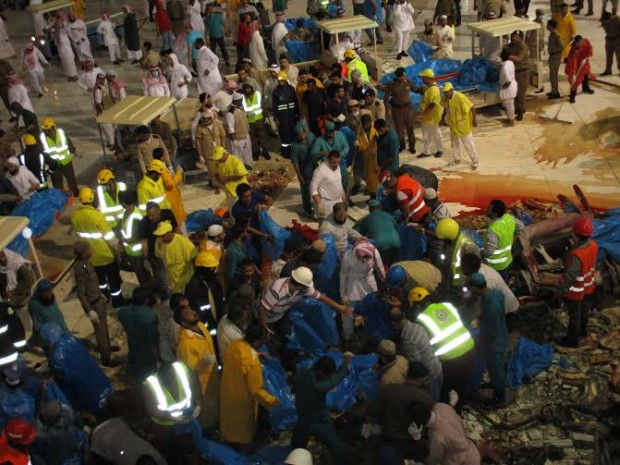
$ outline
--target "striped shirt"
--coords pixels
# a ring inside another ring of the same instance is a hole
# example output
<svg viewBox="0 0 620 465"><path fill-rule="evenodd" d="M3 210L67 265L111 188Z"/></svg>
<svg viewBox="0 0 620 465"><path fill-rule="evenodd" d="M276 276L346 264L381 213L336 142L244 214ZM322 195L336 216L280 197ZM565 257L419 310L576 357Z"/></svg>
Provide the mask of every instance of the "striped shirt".
<svg viewBox="0 0 620 465"><path fill-rule="evenodd" d="M298 291L291 293L288 283L291 278L282 278L274 281L266 288L261 301L261 305L267 310L267 323L274 323L281 319L285 313L304 297L320 298L321 294L318 291L311 287L305 289L300 292Z"/></svg>
<svg viewBox="0 0 620 465"><path fill-rule="evenodd" d="M429 375L426 377L425 382L432 380L441 372L441 365L439 359L435 356L433 347L431 346L429 337L424 328L420 325L408 321L405 327L402 329L400 337L400 352L410 363L415 362L423 364L429 371Z"/></svg>

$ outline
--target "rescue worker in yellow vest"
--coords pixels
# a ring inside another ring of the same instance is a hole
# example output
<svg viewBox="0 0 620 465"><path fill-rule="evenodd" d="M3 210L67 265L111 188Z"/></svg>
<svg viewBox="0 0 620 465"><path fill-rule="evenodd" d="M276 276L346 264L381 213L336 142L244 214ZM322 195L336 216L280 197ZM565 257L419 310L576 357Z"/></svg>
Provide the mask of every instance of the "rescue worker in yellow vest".
<svg viewBox="0 0 620 465"><path fill-rule="evenodd" d="M364 82L370 82L367 66L362 60L358 57L353 49L347 49L344 53L344 59L347 69L347 79L351 80L351 73L357 69L361 74L361 80Z"/></svg>
<svg viewBox="0 0 620 465"><path fill-rule="evenodd" d="M148 165L146 175L145 173L137 186L137 193L139 209L144 212L146 211L146 204L149 202L155 202L163 209L170 209L171 206L165 195L165 189L161 179L161 175L166 169L165 164L159 160L152 160Z"/></svg>
<svg viewBox="0 0 620 465"><path fill-rule="evenodd" d="M121 291L121 282L120 273L113 247L111 244L115 237L114 233L106 221L102 213L94 208L94 192L88 187L83 187L79 193L79 198L83 205L73 212L71 219L73 230L80 239L87 242L93 251L90 261L94 267L99 281L99 286L102 293L109 292L114 308L125 303Z"/></svg>
<svg viewBox="0 0 620 465"><path fill-rule="evenodd" d="M24 152L17 157L21 165L25 167L34 174L39 181L40 185L39 190L45 189L48 187L47 180L47 176L58 168L58 163L46 153L41 151L38 143L35 137L30 134L25 134L23 137L23 142L25 146Z"/></svg>
<svg viewBox="0 0 620 465"><path fill-rule="evenodd" d="M522 222L506 212L506 206L503 201L495 199L491 201L487 209L486 214L491 221L484 236L483 243L482 256L486 263L492 268L498 271L507 282L509 276L509 268L512 263L513 259L511 250L513 245L515 234L520 235L524 230L524 226Z"/></svg>
<svg viewBox="0 0 620 465"><path fill-rule="evenodd" d="M140 237L140 225L144 215L137 205L137 199L135 191L121 191L118 197L123 212L120 221L120 238L124 253L130 265L138 280L140 286L152 288L153 284L153 280L152 276L145 266L145 262L142 241Z"/></svg>
<svg viewBox="0 0 620 465"><path fill-rule="evenodd" d="M454 286L462 286L465 282L465 278L461 271L461 256L463 247L468 247L476 250L474 242L461 231L458 223L453 218L443 218L437 224L435 234L437 238L444 241L444 248L439 257L440 263L435 265L442 271L443 281L442 279L443 286L446 291L450 291Z"/></svg>
<svg viewBox="0 0 620 465"><path fill-rule="evenodd" d="M40 140L43 147L43 151L49 154L52 159L58 162L58 168L51 174L53 185L56 189L64 190L63 175L67 180L68 186L74 196L78 196L79 190L72 161L74 156L79 156L69 137L68 137L63 129L57 128L54 120L48 117L43 120L41 126L43 131L40 135Z"/></svg>
<svg viewBox="0 0 620 465"><path fill-rule="evenodd" d="M441 363L444 376L441 393L441 399L447 398L449 392L454 389L462 399L467 393L469 379L475 360L476 354L474 341L467 328L462 321L458 310L451 302L433 302L431 294L424 287L413 287L408 295L408 301L410 306L417 315L416 321L424 327L429 335L430 342Z"/></svg>
<svg viewBox="0 0 620 465"><path fill-rule="evenodd" d="M243 87L243 108L246 113L247 120L250 127L250 136L254 161L258 159L261 154L265 159L270 160L271 158L266 148L267 144L267 136L262 106L262 94L250 84L244 82Z"/></svg>
<svg viewBox="0 0 620 465"><path fill-rule="evenodd" d="M127 185L122 182L116 182L114 174L110 169L104 168L97 175L97 180L98 184L97 191L97 205L99 210L104 215L106 220L113 230L118 226L118 222L123 216L123 208L120 204L119 199L119 194L127 189Z"/></svg>
<svg viewBox="0 0 620 465"><path fill-rule="evenodd" d="M160 451L169 465L180 465L186 463L195 463L197 453L190 434L178 434L174 431L177 424L189 422L200 415L201 408L198 404L199 398L199 390L194 376L185 364L179 361L171 363L164 363L156 374L150 376L143 382L143 391L146 409L151 418L151 427Z"/></svg>

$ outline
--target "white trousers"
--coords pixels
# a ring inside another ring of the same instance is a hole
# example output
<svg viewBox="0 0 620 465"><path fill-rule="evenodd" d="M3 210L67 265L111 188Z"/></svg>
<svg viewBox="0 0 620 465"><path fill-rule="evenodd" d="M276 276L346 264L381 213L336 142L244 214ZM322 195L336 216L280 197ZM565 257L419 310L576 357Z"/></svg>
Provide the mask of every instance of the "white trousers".
<svg viewBox="0 0 620 465"><path fill-rule="evenodd" d="M434 143L437 151L439 152L443 152L443 142L441 132L439 125L429 125L423 122L422 121L421 126L423 137L424 146L423 153L426 154L431 154L430 149L432 143Z"/></svg>
<svg viewBox="0 0 620 465"><path fill-rule="evenodd" d="M114 126L111 124L101 124L101 128L105 139L109 146L110 145L114 145L115 141L114 134Z"/></svg>
<svg viewBox="0 0 620 465"><path fill-rule="evenodd" d="M133 51L128 49L127 52L127 58L132 61L135 60L140 60L142 57L142 52L141 50Z"/></svg>
<svg viewBox="0 0 620 465"><path fill-rule="evenodd" d="M38 70L28 70L30 77L32 86L35 91L39 94L45 94L43 89L44 85L44 72L42 68Z"/></svg>
<svg viewBox="0 0 620 465"><path fill-rule="evenodd" d="M461 160L460 151L461 145L463 145L473 164L478 164L478 156L475 147L474 142L473 133L470 133L464 136L457 136L451 133L451 145L454 157L454 161L458 162Z"/></svg>
<svg viewBox="0 0 620 465"><path fill-rule="evenodd" d="M121 55L120 46L118 43L113 45L108 46L109 55L112 62L114 62L121 59Z"/></svg>
<svg viewBox="0 0 620 465"><path fill-rule="evenodd" d="M244 139L236 140L232 140L232 150L233 154L239 157L243 162L245 164L249 166L253 166L254 162L252 155L252 146L250 137L249 136Z"/></svg>
<svg viewBox="0 0 620 465"><path fill-rule="evenodd" d="M396 35L396 39L397 53L404 51L406 52L408 47L410 44L409 39L410 41L410 30L403 31L398 28L393 28Z"/></svg>
<svg viewBox="0 0 620 465"><path fill-rule="evenodd" d="M514 120L515 118L515 109L514 98L509 98L511 99L504 99L502 100L502 104L504 107L506 111L508 121L509 120Z"/></svg>

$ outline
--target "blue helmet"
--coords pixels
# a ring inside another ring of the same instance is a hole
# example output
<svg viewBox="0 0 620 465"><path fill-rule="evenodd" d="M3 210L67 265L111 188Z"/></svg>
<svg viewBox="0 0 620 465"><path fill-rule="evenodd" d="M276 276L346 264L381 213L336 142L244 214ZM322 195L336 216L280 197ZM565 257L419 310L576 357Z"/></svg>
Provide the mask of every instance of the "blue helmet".
<svg viewBox="0 0 620 465"><path fill-rule="evenodd" d="M384 283L387 288L392 289L398 288L404 286L408 279L407 273L403 267L398 265L396 265L389 268Z"/></svg>

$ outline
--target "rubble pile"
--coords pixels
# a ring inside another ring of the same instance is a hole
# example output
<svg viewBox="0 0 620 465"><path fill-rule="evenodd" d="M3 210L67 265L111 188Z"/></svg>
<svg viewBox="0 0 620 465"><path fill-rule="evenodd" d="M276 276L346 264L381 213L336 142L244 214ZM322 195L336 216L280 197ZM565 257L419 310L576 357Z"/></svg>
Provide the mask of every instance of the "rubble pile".
<svg viewBox="0 0 620 465"><path fill-rule="evenodd" d="M486 411L484 407L464 407L463 416L465 429L474 441L491 441L501 453L507 464L518 465L572 465L581 464L611 465L620 463L620 451L613 453L620 423L620 332L617 328L620 321L620 306L600 311L591 317L587 343L575 349L556 346L553 363L550 369L542 372L514 393L516 398L507 408ZM550 309L544 326L538 315L531 315L538 323L538 331L534 332L535 321L525 321L520 332L527 338L529 329L540 338L562 334L568 319L566 313ZM524 313L523 320L529 319ZM528 312L527 307L520 312Z"/></svg>
<svg viewBox="0 0 620 465"><path fill-rule="evenodd" d="M271 196L285 188L292 180L295 176L295 172L294 169L290 163L280 163L271 168L265 169L255 172L248 176L248 180L258 191Z"/></svg>

